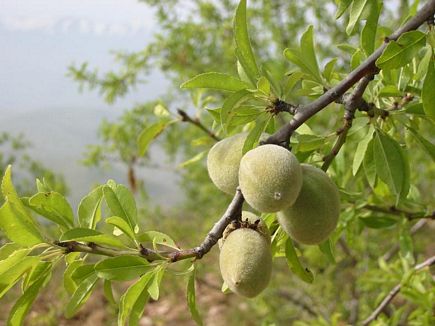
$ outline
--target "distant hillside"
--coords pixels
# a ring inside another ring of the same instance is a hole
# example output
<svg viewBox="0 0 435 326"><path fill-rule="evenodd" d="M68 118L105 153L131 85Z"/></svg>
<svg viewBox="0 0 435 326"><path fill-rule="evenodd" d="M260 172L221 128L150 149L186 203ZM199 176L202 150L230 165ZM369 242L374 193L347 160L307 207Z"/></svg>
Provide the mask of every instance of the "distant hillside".
<svg viewBox="0 0 435 326"><path fill-rule="evenodd" d="M122 112L116 110L96 109L41 109L23 113L3 110L0 120L0 130L16 134L23 133L32 144L32 148L28 151L35 159L41 161L45 166L63 174L71 190L70 198L76 206L81 197L96 183L105 183L109 178L121 183L127 184L125 168L119 163L109 170L90 168L85 167L79 163L87 144L97 144L96 132L101 119L106 118L112 120ZM138 177L144 180L149 194L155 204L172 205L181 199L177 183L177 176L174 170L176 165L171 166L168 162L163 169L142 168L138 173ZM154 145L151 149L151 156L152 162L166 162L164 152Z"/></svg>

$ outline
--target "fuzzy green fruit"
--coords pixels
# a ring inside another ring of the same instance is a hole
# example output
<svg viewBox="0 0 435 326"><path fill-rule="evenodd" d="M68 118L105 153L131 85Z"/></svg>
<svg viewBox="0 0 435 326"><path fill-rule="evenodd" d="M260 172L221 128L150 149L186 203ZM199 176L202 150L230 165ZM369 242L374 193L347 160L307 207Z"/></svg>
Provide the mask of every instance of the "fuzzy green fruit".
<svg viewBox="0 0 435 326"><path fill-rule="evenodd" d="M319 244L326 240L336 227L340 211L340 201L338 188L325 172L318 168L302 163L303 181L302 189L294 205L282 211L277 214L278 220L283 229L295 240L301 243L310 245Z"/></svg>
<svg viewBox="0 0 435 326"><path fill-rule="evenodd" d="M270 281L272 268L272 256L269 232L261 220L257 225L257 231L250 222L260 218L249 212L243 212L242 215L242 227L231 231L227 229L225 238L222 245L219 260L220 268L223 279L231 291L239 295L250 298L255 297L265 289ZM247 217L250 227L243 226Z"/></svg>
<svg viewBox="0 0 435 326"><path fill-rule="evenodd" d="M241 159L239 171L239 185L245 199L250 206L261 212L267 213L280 211L292 205L295 201L298 195L302 185L302 171L299 163L296 157L289 151L281 146L273 145L264 145L253 149L245 154Z"/></svg>
<svg viewBox="0 0 435 326"><path fill-rule="evenodd" d="M209 151L207 159L207 167L210 178L217 188L226 193L230 194L234 194L238 185L238 174L240 162L242 154L243 145L247 137L247 133L240 133L217 142Z"/></svg>

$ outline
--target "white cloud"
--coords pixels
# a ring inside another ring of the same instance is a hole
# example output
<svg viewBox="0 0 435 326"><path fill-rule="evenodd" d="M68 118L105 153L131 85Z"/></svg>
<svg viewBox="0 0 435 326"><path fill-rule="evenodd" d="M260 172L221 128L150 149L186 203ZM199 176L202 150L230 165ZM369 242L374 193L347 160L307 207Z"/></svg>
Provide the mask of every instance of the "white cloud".
<svg viewBox="0 0 435 326"><path fill-rule="evenodd" d="M102 35L106 34L113 35L135 34L151 30L155 25L154 13L150 8L136 0L82 0L84 1L70 0L0 0L0 26L9 30L29 31L33 30L68 33L74 31L78 31L82 33L92 33L96 35Z"/></svg>

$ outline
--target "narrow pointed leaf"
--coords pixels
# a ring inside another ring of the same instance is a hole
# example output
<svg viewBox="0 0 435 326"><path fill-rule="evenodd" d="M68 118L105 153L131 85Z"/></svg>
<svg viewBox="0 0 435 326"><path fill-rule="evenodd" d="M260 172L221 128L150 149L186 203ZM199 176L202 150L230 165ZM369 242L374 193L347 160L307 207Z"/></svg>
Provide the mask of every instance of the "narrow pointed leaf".
<svg viewBox="0 0 435 326"><path fill-rule="evenodd" d="M368 0L354 0L352 3L350 10L349 20L348 24L346 28L346 32L349 36L353 31L363 12L365 7L367 4Z"/></svg>
<svg viewBox="0 0 435 326"><path fill-rule="evenodd" d="M101 206L103 195L103 186L99 186L93 190L87 195L81 199L78 209L78 217L80 226L86 228L95 229L96 225L101 218Z"/></svg>
<svg viewBox="0 0 435 326"><path fill-rule="evenodd" d="M255 86L256 81L259 77L259 70L252 50L248 32L246 13L246 0L241 0L236 10L233 27L234 29L234 36L237 49L237 56L244 70Z"/></svg>
<svg viewBox="0 0 435 326"><path fill-rule="evenodd" d="M94 274L85 279L78 287L72 296L66 307L65 316L67 318L73 317L86 301L87 301L91 294L93 289L98 281L98 277Z"/></svg>
<svg viewBox="0 0 435 326"><path fill-rule="evenodd" d="M22 325L27 314L37 296L40 292L43 287L44 287L51 277L51 268L46 269L44 273L40 274L38 278L28 287L20 298L16 301L15 305L11 309L7 323L8 326L18 326Z"/></svg>
<svg viewBox="0 0 435 326"><path fill-rule="evenodd" d="M187 81L183 83L180 87L183 88L198 88L217 89L231 91L238 91L250 87L244 82L239 79L227 74L215 72L209 72L198 75Z"/></svg>
<svg viewBox="0 0 435 326"><path fill-rule="evenodd" d="M60 241L64 242L68 241L91 242L98 244L113 246L121 248L126 247L121 240L112 235L108 234L104 234L98 231L89 229L81 228L75 228L66 232L60 237Z"/></svg>
<svg viewBox="0 0 435 326"><path fill-rule="evenodd" d="M159 121L144 129L139 135L137 140L138 146L139 155L142 156L146 153L148 148L152 141L160 135L164 130L168 124L168 122L166 121Z"/></svg>
<svg viewBox="0 0 435 326"><path fill-rule="evenodd" d="M424 80L422 91L422 101L425 114L435 120L435 64L434 59L429 63L426 76Z"/></svg>
<svg viewBox="0 0 435 326"><path fill-rule="evenodd" d="M44 242L43 237L40 232L37 224L28 213L25 207L21 201L12 183L11 170L11 166L7 166L1 185L1 191L6 201L0 209L0 227L10 240L18 244L28 247Z"/></svg>
<svg viewBox="0 0 435 326"><path fill-rule="evenodd" d="M53 191L49 191L51 192L38 193L33 196L29 199L29 204L31 209L32 209L40 215L48 219L61 226L65 230L73 227L74 223L74 215L72 209L70 205L63 195Z"/></svg>
<svg viewBox="0 0 435 326"><path fill-rule="evenodd" d="M287 262L290 268L299 278L305 282L310 283L314 282L314 276L312 272L307 268L304 268L300 262L296 252L294 248L292 240L288 238L285 244L285 253L287 260Z"/></svg>
<svg viewBox="0 0 435 326"><path fill-rule="evenodd" d="M405 198L409 190L409 173L410 168L402 149L396 141L385 134L377 132L374 138L373 148L374 158L376 166L376 172L380 179L388 185L391 192L396 195L397 203L401 198Z"/></svg>
<svg viewBox="0 0 435 326"><path fill-rule="evenodd" d="M192 318L196 323L198 325L202 326L203 322L198 310L196 306L196 301L195 280L195 268L194 264L190 267L191 272L190 272L188 277L187 290L187 302L190 313Z"/></svg>
<svg viewBox="0 0 435 326"><path fill-rule="evenodd" d="M333 250L333 246L332 242L329 237L327 240L320 244L319 243L319 248L321 252L325 255L330 263L335 264L336 262Z"/></svg>
<svg viewBox="0 0 435 326"><path fill-rule="evenodd" d="M120 230L131 239L136 242L136 238L135 234L128 223L123 219L117 216L113 216L106 219L105 222L116 227Z"/></svg>
<svg viewBox="0 0 435 326"><path fill-rule="evenodd" d="M153 272L151 271L144 275L134 284L130 286L127 290L121 297L119 305L118 322L118 326L124 326L130 315L138 300L142 302L147 300L140 300L144 298L142 295L144 291L147 295L148 294L147 290L146 290L153 276Z"/></svg>
<svg viewBox="0 0 435 326"><path fill-rule="evenodd" d="M144 274L150 270L154 268L147 260L141 257L135 256L120 256L118 257L108 258L100 262L95 265L95 270L98 276L101 278L109 280L126 281L131 280Z"/></svg>
<svg viewBox="0 0 435 326"><path fill-rule="evenodd" d="M373 133L374 131L372 127L370 127L368 132L364 138L358 143L354 156L352 167L352 172L354 176L355 176L359 169L363 161L369 144L372 138Z"/></svg>
<svg viewBox="0 0 435 326"><path fill-rule="evenodd" d="M112 184L103 188L104 195L106 202L110 209L112 215L120 217L126 221L130 228L133 233L137 226L137 212L136 203L134 198L131 192L124 185L118 184Z"/></svg>
<svg viewBox="0 0 435 326"><path fill-rule="evenodd" d="M390 41L380 57L376 61L376 66L381 69L387 70L390 69L399 68L409 63L417 54L420 49L425 45L426 35L419 31L411 31L403 34L399 37L397 41Z"/></svg>
<svg viewBox="0 0 435 326"><path fill-rule="evenodd" d="M230 124L236 110L245 102L253 97L252 93L246 90L242 90L233 94L226 98L224 102L220 113L221 123L224 127Z"/></svg>

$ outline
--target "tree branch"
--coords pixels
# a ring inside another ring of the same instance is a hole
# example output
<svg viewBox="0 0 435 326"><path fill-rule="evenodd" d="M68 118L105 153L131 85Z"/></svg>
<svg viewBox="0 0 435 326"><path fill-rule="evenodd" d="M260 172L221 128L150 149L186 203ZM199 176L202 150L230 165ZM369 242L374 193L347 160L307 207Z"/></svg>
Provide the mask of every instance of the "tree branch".
<svg viewBox="0 0 435 326"><path fill-rule="evenodd" d="M81 252L112 257L127 255L137 255L145 258L149 261L165 260L170 262L174 262L186 259L193 258L199 259L209 252L212 248L222 236L225 229L232 221L241 217L242 206L244 201L243 195L239 189L237 189L236 194L224 214L209 232L202 243L198 246L194 248L181 250L169 251L158 251L141 246L139 250L132 249L128 250L120 250L109 248L92 243L85 244L74 241L58 242L54 243L55 246L65 248L65 253L76 252Z"/></svg>
<svg viewBox="0 0 435 326"><path fill-rule="evenodd" d="M344 144L346 140L349 129L352 127L352 123L355 116L355 112L358 108L362 107L365 102L362 97L370 81L373 79L374 75L367 75L362 78L352 93L348 96L344 96L342 103L344 104L345 110L343 119L344 121L343 125L337 132L338 137L330 153L323 158L324 163L321 168L324 172L328 169L333 160L339 152L341 148Z"/></svg>
<svg viewBox="0 0 435 326"><path fill-rule="evenodd" d="M379 315L383 311L399 292L402 286L401 282L394 287L382 301L379 305L368 318L363 321L362 325L364 326L369 325L372 321L376 320ZM427 267L435 264L435 256L432 256L423 262L419 264L414 267L414 272L417 272Z"/></svg>
<svg viewBox="0 0 435 326"><path fill-rule="evenodd" d="M367 204L362 207L362 208L373 211L377 212L386 213L391 215L404 216L409 220L420 219L435 219L435 210L431 213L427 214L422 212L412 212L396 208L395 206L385 207Z"/></svg>
<svg viewBox="0 0 435 326"><path fill-rule="evenodd" d="M361 64L337 85L327 91L321 96L314 101L300 107L290 122L282 127L274 134L263 143L268 144L275 144L288 147L290 138L293 132L301 125L311 117L326 107L326 106L340 98L348 90L364 76L377 73L378 69L375 64L376 60L381 56L389 41L396 40L402 34L416 29L434 15L435 11L435 0L430 0L420 9L414 17L388 37L382 45L375 51Z"/></svg>
<svg viewBox="0 0 435 326"><path fill-rule="evenodd" d="M384 254L382 258L387 262L400 250L400 245L396 243L391 249ZM410 235L414 235L417 232L427 224L427 220L425 219L421 219L415 224L414 224L410 230Z"/></svg>
<svg viewBox="0 0 435 326"><path fill-rule="evenodd" d="M217 137L215 133L204 126L198 118L193 118L188 115L185 111L181 109L177 109L177 112L180 116L182 121L188 122L196 126L202 130L212 138L217 141L221 140L219 139L221 138Z"/></svg>

